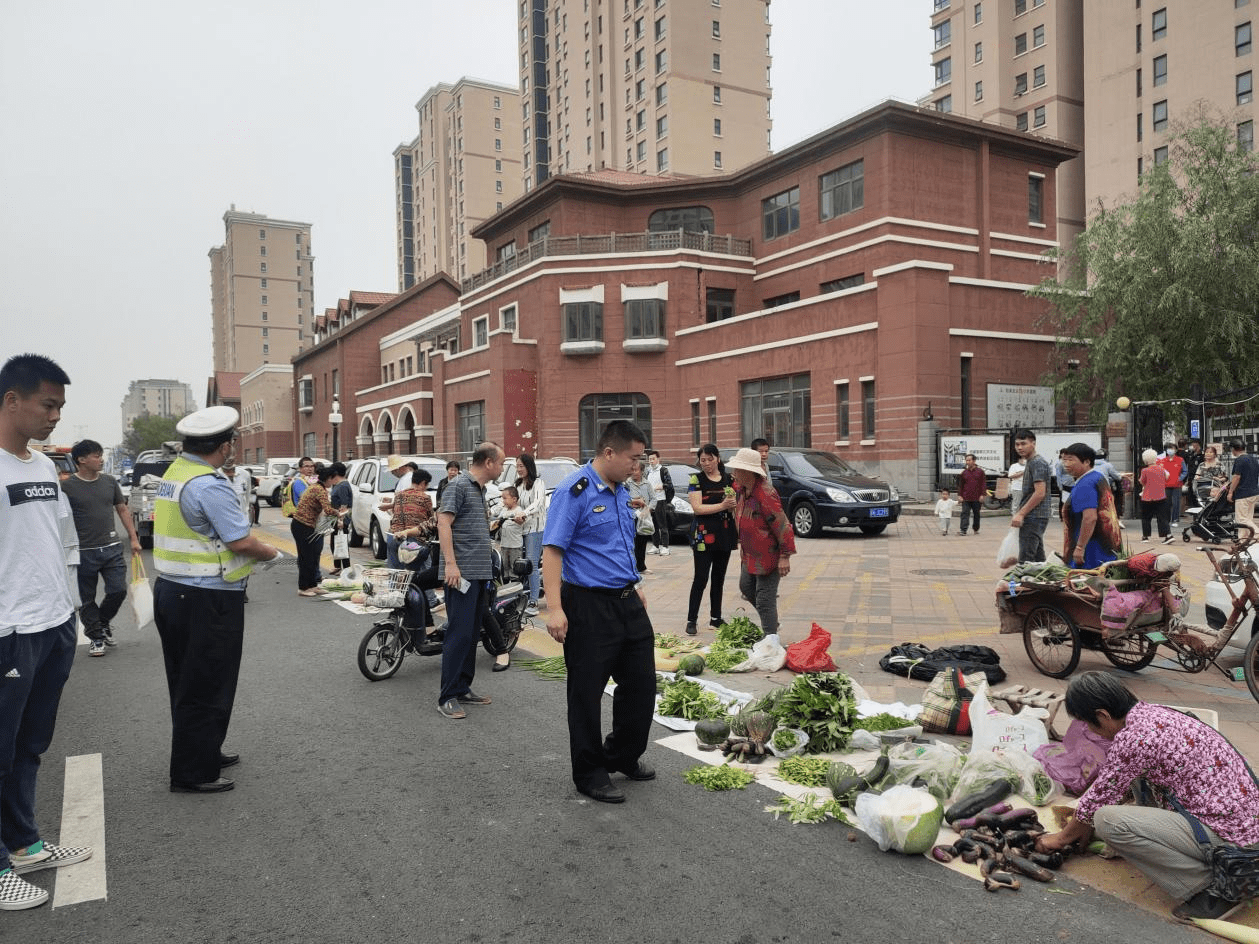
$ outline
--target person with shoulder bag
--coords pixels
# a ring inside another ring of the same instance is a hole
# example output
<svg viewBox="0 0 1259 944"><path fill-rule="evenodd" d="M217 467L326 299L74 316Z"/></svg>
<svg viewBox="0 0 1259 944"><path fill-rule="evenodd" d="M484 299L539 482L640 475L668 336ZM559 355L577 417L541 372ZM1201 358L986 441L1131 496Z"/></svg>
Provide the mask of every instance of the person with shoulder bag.
<svg viewBox="0 0 1259 944"><path fill-rule="evenodd" d="M733 514L736 503L733 477L725 470L717 445L708 442L698 450L699 473L690 476L688 495L695 517L691 538L694 567L694 574L690 591L685 633L696 636L699 608L705 587L709 590L710 612L710 627L717 628L724 623L721 613L724 582L730 555L738 545L738 533Z"/></svg>

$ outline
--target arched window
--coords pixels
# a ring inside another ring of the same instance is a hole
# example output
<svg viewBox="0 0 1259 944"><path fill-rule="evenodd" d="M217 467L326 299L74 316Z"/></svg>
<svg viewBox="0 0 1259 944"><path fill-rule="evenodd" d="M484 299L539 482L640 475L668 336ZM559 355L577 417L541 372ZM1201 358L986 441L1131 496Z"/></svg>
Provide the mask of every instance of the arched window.
<svg viewBox="0 0 1259 944"><path fill-rule="evenodd" d="M609 423L616 420L627 420L638 425L647 437L647 446L651 445L652 440L650 399L640 393L602 393L588 395L579 402L579 442L582 460L590 459L594 456L598 438Z"/></svg>
<svg viewBox="0 0 1259 944"><path fill-rule="evenodd" d="M665 232L682 230L686 232L711 234L715 232L715 222L713 213L709 208L702 206L664 208L650 214L648 228L650 232Z"/></svg>

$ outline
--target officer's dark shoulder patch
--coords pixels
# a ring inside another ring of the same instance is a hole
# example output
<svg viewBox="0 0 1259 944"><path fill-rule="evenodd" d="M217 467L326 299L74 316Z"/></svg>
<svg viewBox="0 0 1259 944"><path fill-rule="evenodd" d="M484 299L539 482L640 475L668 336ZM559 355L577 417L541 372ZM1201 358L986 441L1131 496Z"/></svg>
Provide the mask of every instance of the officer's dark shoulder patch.
<svg viewBox="0 0 1259 944"><path fill-rule="evenodd" d="M570 494L574 496L578 496L582 494L589 485L589 479L585 476L581 476L570 488Z"/></svg>

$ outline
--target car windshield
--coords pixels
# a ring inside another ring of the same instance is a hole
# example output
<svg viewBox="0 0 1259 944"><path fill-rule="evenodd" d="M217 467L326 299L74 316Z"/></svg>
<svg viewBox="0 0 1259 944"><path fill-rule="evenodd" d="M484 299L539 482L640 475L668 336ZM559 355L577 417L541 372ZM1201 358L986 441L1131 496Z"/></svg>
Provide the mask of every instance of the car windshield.
<svg viewBox="0 0 1259 944"><path fill-rule="evenodd" d="M284 476L289 473L291 466L289 463L281 462L272 463L271 470L271 476Z"/></svg>
<svg viewBox="0 0 1259 944"><path fill-rule="evenodd" d="M857 475L856 471L835 455L824 452L809 452L805 453L780 453L789 471L797 475L832 480L838 477Z"/></svg>
<svg viewBox="0 0 1259 944"><path fill-rule="evenodd" d="M579 467L574 463L550 460L541 460L535 462L539 477L543 480L548 490L554 489L570 474Z"/></svg>

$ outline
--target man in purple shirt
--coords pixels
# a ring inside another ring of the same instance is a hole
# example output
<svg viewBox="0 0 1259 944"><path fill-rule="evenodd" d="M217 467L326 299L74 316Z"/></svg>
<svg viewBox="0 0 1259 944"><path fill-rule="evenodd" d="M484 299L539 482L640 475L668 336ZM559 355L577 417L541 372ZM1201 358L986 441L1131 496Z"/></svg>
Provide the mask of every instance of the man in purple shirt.
<svg viewBox="0 0 1259 944"><path fill-rule="evenodd" d="M1092 785L1081 796L1075 814L1062 831L1039 838L1037 849L1045 853L1087 843L1093 832L1182 904L1172 910L1176 918L1224 918L1240 905L1212 894L1212 868L1207 854L1199 844L1187 818L1172 809L1119 804L1137 779L1143 778L1165 804L1169 794L1203 824L1212 843L1223 843L1259 849L1259 789L1244 759L1226 738L1196 718L1171 708L1139 701L1115 676L1100 672L1086 672L1072 679L1065 696L1067 714L1084 722L1093 733L1113 740L1105 762Z"/></svg>

